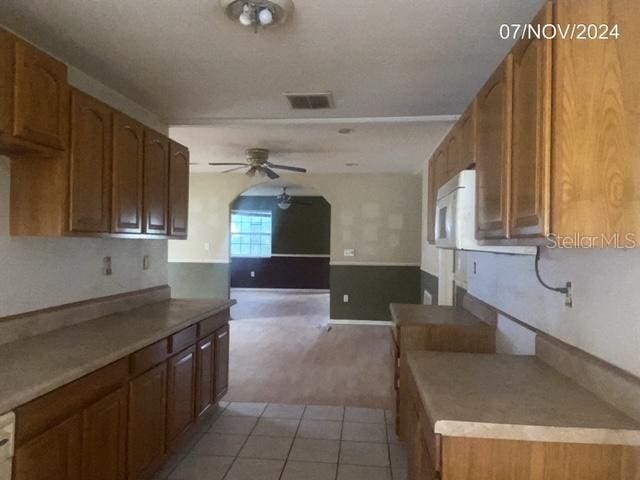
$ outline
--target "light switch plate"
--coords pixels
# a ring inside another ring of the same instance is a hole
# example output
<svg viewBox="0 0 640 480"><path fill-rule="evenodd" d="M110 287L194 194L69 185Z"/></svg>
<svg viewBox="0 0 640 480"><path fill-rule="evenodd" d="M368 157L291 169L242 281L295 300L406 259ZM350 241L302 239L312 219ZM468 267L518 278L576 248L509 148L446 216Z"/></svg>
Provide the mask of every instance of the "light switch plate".
<svg viewBox="0 0 640 480"><path fill-rule="evenodd" d="M343 297L343 303L349 303L349 296L348 294L344 294Z"/></svg>

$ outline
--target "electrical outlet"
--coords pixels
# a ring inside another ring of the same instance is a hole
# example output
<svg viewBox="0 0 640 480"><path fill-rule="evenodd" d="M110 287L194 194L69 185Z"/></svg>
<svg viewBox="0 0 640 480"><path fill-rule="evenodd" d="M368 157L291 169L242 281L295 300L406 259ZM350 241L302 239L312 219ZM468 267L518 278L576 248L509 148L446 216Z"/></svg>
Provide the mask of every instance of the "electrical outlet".
<svg viewBox="0 0 640 480"><path fill-rule="evenodd" d="M112 270L112 260L110 256L107 256L103 258L103 274L107 276L108 276L112 275L113 271Z"/></svg>
<svg viewBox="0 0 640 480"><path fill-rule="evenodd" d="M351 248L347 249L344 249L343 257L354 257L355 255L355 249Z"/></svg>
<svg viewBox="0 0 640 480"><path fill-rule="evenodd" d="M209 242L205 242L204 245L204 250L206 251L210 251L210 244Z"/></svg>
<svg viewBox="0 0 640 480"><path fill-rule="evenodd" d="M144 255L143 258L143 270L148 270L150 267L150 256L148 255Z"/></svg>
<svg viewBox="0 0 640 480"><path fill-rule="evenodd" d="M349 303L349 296L348 294L344 294L343 297L343 303Z"/></svg>
<svg viewBox="0 0 640 480"><path fill-rule="evenodd" d="M255 278L255 271L251 271L250 273L250 277L253 278Z"/></svg>

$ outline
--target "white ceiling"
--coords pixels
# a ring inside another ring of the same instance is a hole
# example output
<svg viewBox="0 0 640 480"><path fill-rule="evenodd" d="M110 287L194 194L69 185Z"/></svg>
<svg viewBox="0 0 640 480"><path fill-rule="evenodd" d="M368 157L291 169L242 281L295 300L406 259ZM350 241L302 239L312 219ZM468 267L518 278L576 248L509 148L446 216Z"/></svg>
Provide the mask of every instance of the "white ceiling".
<svg viewBox="0 0 640 480"><path fill-rule="evenodd" d="M306 167L312 173L369 172L415 172L451 126L440 117L460 114L513 43L498 38L499 24L528 22L544 0L294 0L296 8L287 25L255 34L226 18L217 0L0 0L0 23L161 116L169 124L185 126L171 128L171 136L190 147L194 172L223 170L204 165L212 161L228 162L243 161L246 147L266 147L274 150L273 162ZM290 110L282 92L333 91L336 109L310 112ZM352 135L338 135L337 130L345 126L355 129ZM358 163L359 167L349 168L344 163Z"/></svg>
<svg viewBox="0 0 640 480"><path fill-rule="evenodd" d="M255 34L226 18L217 0L1 0L0 22L165 118L170 123L191 123L223 118L364 117L459 114L512 44L497 37L500 23L528 22L544 0L295 0L296 10L287 25ZM282 92L328 90L334 93L336 108L327 112L296 112L289 110Z"/></svg>
<svg viewBox="0 0 640 480"><path fill-rule="evenodd" d="M424 159L437 145L451 126L452 122L367 122L357 123L244 121L209 126L171 127L169 136L190 147L191 162L200 164L191 166L191 172L209 172L222 171L232 167L209 167L208 162L245 162L245 148L252 147L269 148L271 152L269 160L273 163L303 167L314 173L372 172L381 173L387 172L414 173L419 170ZM344 135L337 132L342 128L352 128L352 133ZM358 163L356 167L348 167L345 163Z"/></svg>

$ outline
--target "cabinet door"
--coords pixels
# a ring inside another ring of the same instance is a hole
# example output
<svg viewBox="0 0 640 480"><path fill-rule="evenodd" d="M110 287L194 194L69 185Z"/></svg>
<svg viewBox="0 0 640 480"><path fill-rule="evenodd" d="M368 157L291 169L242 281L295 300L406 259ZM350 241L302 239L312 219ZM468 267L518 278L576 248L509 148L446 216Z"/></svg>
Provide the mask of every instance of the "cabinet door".
<svg viewBox="0 0 640 480"><path fill-rule="evenodd" d="M427 241L432 244L435 243L435 226L436 210L437 190L435 170L435 158L433 157L429 160L428 167L428 177L427 181L428 189L428 202L427 206L428 210L427 215Z"/></svg>
<svg viewBox="0 0 640 480"><path fill-rule="evenodd" d="M509 189L511 121L512 58L510 54L493 74L477 96L477 168L476 191L477 198L476 213L477 218L476 235L477 239L495 239L508 238L509 201L510 195Z"/></svg>
<svg viewBox="0 0 640 480"><path fill-rule="evenodd" d="M128 479L133 480L138 480L147 476L157 468L162 460L165 448L166 406L167 380L167 368L165 362L133 380L129 384L129 410L128 433Z"/></svg>
<svg viewBox="0 0 640 480"><path fill-rule="evenodd" d="M33 47L20 39L16 39L15 48L14 107L13 134L18 138L41 145L62 150L66 149L69 117L68 112L69 88L67 82L67 69L65 65Z"/></svg>
<svg viewBox="0 0 640 480"><path fill-rule="evenodd" d="M197 346L197 357L196 410L197 417L203 414L210 408L214 401L214 354L214 336L209 336L201 340Z"/></svg>
<svg viewBox="0 0 640 480"><path fill-rule="evenodd" d="M189 186L189 152L187 148L173 141L170 142L169 205L169 221L170 229L169 234L173 236L187 236L188 226L188 208Z"/></svg>
<svg viewBox="0 0 640 480"><path fill-rule="evenodd" d="M116 233L142 233L143 179L143 126L135 121L118 112L114 112L113 119L113 155L112 170L113 174L112 189L112 231Z"/></svg>
<svg viewBox="0 0 640 480"><path fill-rule="evenodd" d="M70 222L69 227L72 232L109 232L111 224L110 218L111 206L111 185L112 111L108 106L77 90L73 90L72 96L70 164Z"/></svg>
<svg viewBox="0 0 640 480"><path fill-rule="evenodd" d="M82 422L79 414L48 430L16 449L14 463L14 480L82 480L86 477L81 476L81 452Z"/></svg>
<svg viewBox="0 0 640 480"><path fill-rule="evenodd" d="M144 233L167 235L168 231L169 183L169 142L168 138L152 130L146 129L145 134L144 159Z"/></svg>
<svg viewBox="0 0 640 480"><path fill-rule="evenodd" d="M510 223L511 237L543 237L549 234L550 196L550 171L551 87L551 40L524 39L517 44L512 51L513 59L513 123L511 173L511 206ZM532 23L537 24L552 24L552 5L550 1Z"/></svg>
<svg viewBox="0 0 640 480"><path fill-rule="evenodd" d="M476 163L476 102L474 101L465 112L459 121L460 154L460 161L459 166L460 170L466 169L471 165Z"/></svg>
<svg viewBox="0 0 640 480"><path fill-rule="evenodd" d="M126 440L127 418L127 397L125 388L121 388L86 409L83 413L82 460L82 478L93 480L124 480L126 471Z"/></svg>
<svg viewBox="0 0 640 480"><path fill-rule="evenodd" d="M221 328L215 332L215 342L214 346L215 350L215 386L214 395L215 401L219 400L228 390L229 364L229 327L228 325Z"/></svg>
<svg viewBox="0 0 640 480"><path fill-rule="evenodd" d="M167 441L170 443L175 440L194 422L195 396L195 351L196 345L173 357L168 362L168 383L167 406Z"/></svg>
<svg viewBox="0 0 640 480"><path fill-rule="evenodd" d="M448 173L447 153L445 146L441 146L436 152L434 157L435 163L435 167L436 197L437 199L437 191L440 187L446 183L449 178Z"/></svg>
<svg viewBox="0 0 640 480"><path fill-rule="evenodd" d="M460 137L461 133L459 129L459 124L456 124L453 128L446 140L447 171L447 178L451 178L457 174L461 170L460 166L462 162L460 157L461 155L461 139Z"/></svg>

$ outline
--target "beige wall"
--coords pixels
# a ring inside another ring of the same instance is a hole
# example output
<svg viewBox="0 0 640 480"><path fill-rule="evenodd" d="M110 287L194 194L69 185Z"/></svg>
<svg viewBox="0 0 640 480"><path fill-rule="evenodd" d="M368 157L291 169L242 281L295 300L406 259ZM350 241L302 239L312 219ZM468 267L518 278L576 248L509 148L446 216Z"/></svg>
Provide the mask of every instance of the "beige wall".
<svg viewBox="0 0 640 480"><path fill-rule="evenodd" d="M357 262L377 264L419 264L421 223L420 212L421 179L419 175L385 175L363 174L321 175L308 174L284 176L284 180L313 189L327 199L332 209L331 230L331 262ZM214 262L228 262L228 226L229 204L234 198L252 185L263 182L238 174L193 174L191 178L189 239L183 242L169 241L169 261ZM343 257L344 248L355 248L356 257Z"/></svg>
<svg viewBox="0 0 640 480"><path fill-rule="evenodd" d="M0 156L0 273L0 317L77 301L150 287L167 283L167 240L87 239L10 237L9 229L10 160ZM157 117L138 105L74 68L70 68L69 77L70 83L160 131L167 132L167 128ZM102 262L104 256L112 256L113 276L102 275ZM149 255L151 260L150 270L142 271L142 255Z"/></svg>
<svg viewBox="0 0 640 480"><path fill-rule="evenodd" d="M640 249L628 250L561 250L544 249L539 266L544 280L554 286L563 286L565 281L572 281L574 290L574 308L565 308L563 296L545 289L538 283L534 270L534 257L480 252L456 252L457 262L456 282L467 289L473 295L531 326L590 353L640 377L640 298L636 290L640 282ZM507 318L502 315L499 327L500 350L506 352L530 353L532 346L531 333L516 326ZM437 276L439 250L427 244L425 232L422 248L421 268ZM426 215L426 190L423 196L423 219Z"/></svg>

